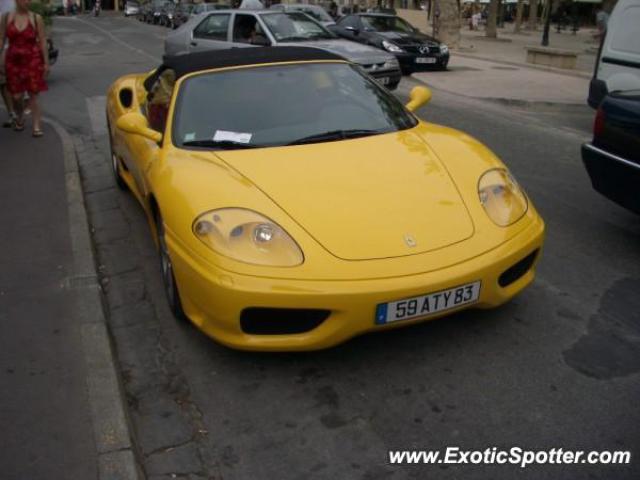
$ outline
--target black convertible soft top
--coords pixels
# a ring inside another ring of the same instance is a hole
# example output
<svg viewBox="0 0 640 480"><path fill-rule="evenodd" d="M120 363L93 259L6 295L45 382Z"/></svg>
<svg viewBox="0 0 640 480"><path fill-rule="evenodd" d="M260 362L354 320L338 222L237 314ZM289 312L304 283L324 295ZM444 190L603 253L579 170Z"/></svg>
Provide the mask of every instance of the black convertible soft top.
<svg viewBox="0 0 640 480"><path fill-rule="evenodd" d="M173 69L177 79L192 72L218 68L285 62L310 61L345 60L344 58L321 49L309 47L286 47L262 47L234 48L223 50L215 50L171 56L164 56L162 65L144 81L145 88L149 91L159 76L164 70Z"/></svg>

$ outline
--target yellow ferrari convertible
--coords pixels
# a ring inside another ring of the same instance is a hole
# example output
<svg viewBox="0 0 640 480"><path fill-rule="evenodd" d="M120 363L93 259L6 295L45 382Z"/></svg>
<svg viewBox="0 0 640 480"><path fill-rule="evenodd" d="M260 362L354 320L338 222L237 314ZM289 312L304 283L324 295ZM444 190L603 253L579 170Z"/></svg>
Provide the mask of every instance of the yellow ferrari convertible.
<svg viewBox="0 0 640 480"><path fill-rule="evenodd" d="M165 58L162 65L151 73L124 76L114 83L108 92L107 111L114 174L118 186L129 189L143 206L155 236L169 306L177 317L187 318L208 335L230 347L251 350L306 350L330 347L361 333L409 325L469 308L493 308L509 300L531 282L543 243L544 225L531 202L504 164L483 145L464 133L419 120L412 112L427 102L432 94L424 87L414 87L406 107L357 66L320 49L275 47L267 49L236 49Z"/></svg>

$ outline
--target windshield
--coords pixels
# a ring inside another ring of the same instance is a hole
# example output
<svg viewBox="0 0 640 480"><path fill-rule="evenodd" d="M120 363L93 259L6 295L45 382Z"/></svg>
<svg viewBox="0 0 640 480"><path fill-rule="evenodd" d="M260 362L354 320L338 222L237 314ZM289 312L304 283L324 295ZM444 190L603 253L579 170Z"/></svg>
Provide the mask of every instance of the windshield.
<svg viewBox="0 0 640 480"><path fill-rule="evenodd" d="M298 12L279 12L261 15L261 17L275 39L280 42L289 41L301 41L336 38L331 33L304 13Z"/></svg>
<svg viewBox="0 0 640 480"><path fill-rule="evenodd" d="M296 7L295 10L300 11L307 14L316 20L320 22L334 22L334 21L325 10L320 7L313 8L312 6L303 6L301 7Z"/></svg>
<svg viewBox="0 0 640 480"><path fill-rule="evenodd" d="M365 30L384 32L393 32L410 33L414 32L414 28L405 21L398 17L388 16L360 16Z"/></svg>
<svg viewBox="0 0 640 480"><path fill-rule="evenodd" d="M173 142L177 147L236 148L279 146L297 143L314 143L397 131L412 127L417 123L397 99L354 66L344 63L308 63L304 64L243 68L235 71L200 74L185 80L181 87L176 104L173 125Z"/></svg>

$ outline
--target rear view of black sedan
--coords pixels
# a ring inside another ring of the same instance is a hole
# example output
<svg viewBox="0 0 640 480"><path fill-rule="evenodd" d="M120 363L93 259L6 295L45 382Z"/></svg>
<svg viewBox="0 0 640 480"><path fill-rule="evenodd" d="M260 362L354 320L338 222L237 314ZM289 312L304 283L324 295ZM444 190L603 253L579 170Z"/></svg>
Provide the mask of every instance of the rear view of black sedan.
<svg viewBox="0 0 640 480"><path fill-rule="evenodd" d="M404 74L408 74L413 72L434 69L446 70L449 59L449 51L448 47L429 36L422 33L400 17L387 14L364 13L344 16L338 20L336 25L329 27L336 34L346 39L380 48L394 54L397 58Z"/></svg>
<svg viewBox="0 0 640 480"><path fill-rule="evenodd" d="M582 158L595 190L622 206L640 215L640 90L623 92L613 92L605 97L598 108L594 124L594 136L591 143L585 143L582 147Z"/></svg>

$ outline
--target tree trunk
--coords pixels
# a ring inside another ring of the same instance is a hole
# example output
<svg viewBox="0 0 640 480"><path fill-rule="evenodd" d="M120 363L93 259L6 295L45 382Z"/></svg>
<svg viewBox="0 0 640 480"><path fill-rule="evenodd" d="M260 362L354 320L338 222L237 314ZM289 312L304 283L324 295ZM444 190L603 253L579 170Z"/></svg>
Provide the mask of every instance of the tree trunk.
<svg viewBox="0 0 640 480"><path fill-rule="evenodd" d="M523 11L524 4L524 0L518 0L517 4L516 17L515 25L514 30L515 33L519 33L521 30Z"/></svg>
<svg viewBox="0 0 640 480"><path fill-rule="evenodd" d="M486 37L493 38L497 38L497 26L498 4L499 0L491 0L489 6L486 29Z"/></svg>
<svg viewBox="0 0 640 480"><path fill-rule="evenodd" d="M435 0L433 31L433 36L450 47L457 48L460 43L460 30L461 26L460 15L460 8L458 0Z"/></svg>
<svg viewBox="0 0 640 480"><path fill-rule="evenodd" d="M536 30L537 28L537 16L538 4L538 0L530 0L529 16L528 20L528 24L527 28L530 30Z"/></svg>

